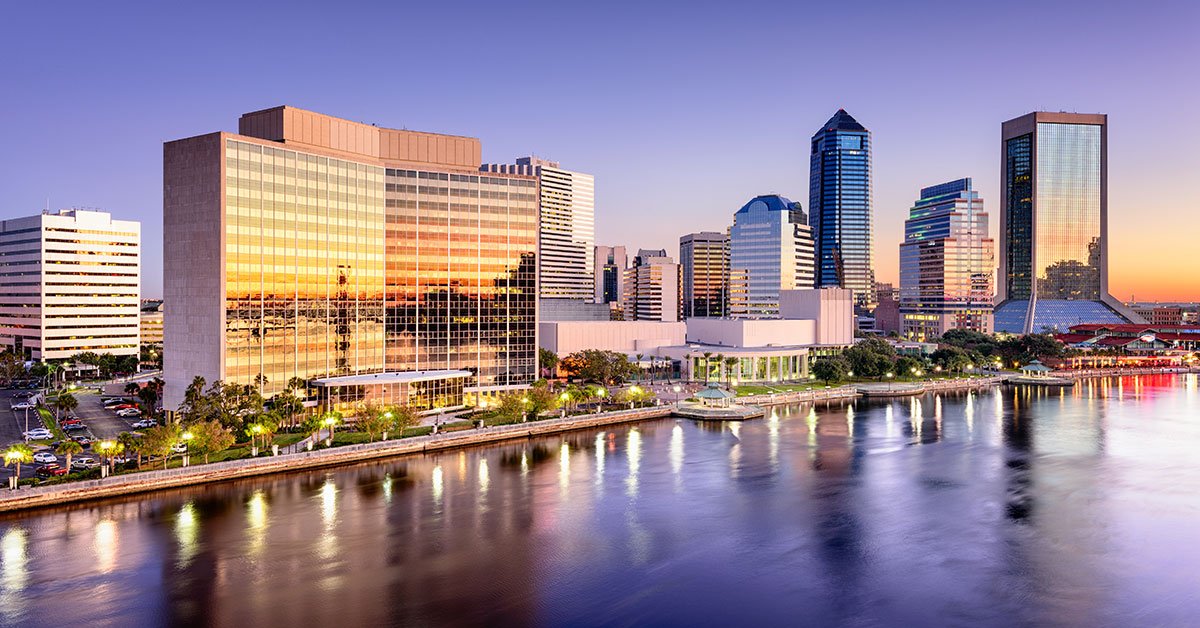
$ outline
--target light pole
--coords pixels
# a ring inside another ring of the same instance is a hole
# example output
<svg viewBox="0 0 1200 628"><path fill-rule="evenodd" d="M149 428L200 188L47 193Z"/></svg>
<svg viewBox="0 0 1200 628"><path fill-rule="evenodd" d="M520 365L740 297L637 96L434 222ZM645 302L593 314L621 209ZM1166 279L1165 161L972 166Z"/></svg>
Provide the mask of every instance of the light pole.
<svg viewBox="0 0 1200 628"><path fill-rule="evenodd" d="M393 418L392 412L388 411L383 414L387 425L390 425ZM388 431L385 426L382 435L382 440L387 440L388 435Z"/></svg>
<svg viewBox="0 0 1200 628"><path fill-rule="evenodd" d="M263 429L261 424L252 424L249 428L252 439L252 449L251 453L252 457L256 457L258 453L258 445L257 436L262 433Z"/></svg>
<svg viewBox="0 0 1200 628"><path fill-rule="evenodd" d="M525 395L522 399L523 408L522 417L522 422L527 422L528 411L528 407L530 403L530 399Z"/></svg>
<svg viewBox="0 0 1200 628"><path fill-rule="evenodd" d="M10 450L5 453L5 466L13 465L21 459L22 455L20 452ZM16 490L19 482L19 465L9 480L9 488L12 490Z"/></svg>
<svg viewBox="0 0 1200 628"><path fill-rule="evenodd" d="M194 434L190 431L184 431L181 436L185 445L185 450L183 458L183 466L185 467L189 465L190 461L190 441L194 438Z"/></svg>
<svg viewBox="0 0 1200 628"><path fill-rule="evenodd" d="M603 400L606 394L606 390L602 387L598 388L595 394L599 401L598 400L596 411L597 414L601 412Z"/></svg>
<svg viewBox="0 0 1200 628"><path fill-rule="evenodd" d="M102 441L97 445L100 452L103 463L101 467L101 478L107 477L109 470L109 466L111 462L111 452L114 445L114 441Z"/></svg>
<svg viewBox="0 0 1200 628"><path fill-rule="evenodd" d="M566 405L570 400L570 395L568 392L564 391L559 398L562 405L560 407L560 418L565 418Z"/></svg>
<svg viewBox="0 0 1200 628"><path fill-rule="evenodd" d="M680 400L680 395L681 389L680 385L676 384L672 386L674 401L677 405Z"/></svg>
<svg viewBox="0 0 1200 628"><path fill-rule="evenodd" d="M892 392L892 379L895 375L891 372L887 372L885 375L888 381L888 393Z"/></svg>
<svg viewBox="0 0 1200 628"><path fill-rule="evenodd" d="M635 401L635 397L640 396L642 390L636 384L630 388L631 397L630 402L630 409L632 410L634 406Z"/></svg>
<svg viewBox="0 0 1200 628"><path fill-rule="evenodd" d="M334 434L334 429L337 422L337 418L333 416L329 416L324 420L324 424L329 428L329 435L326 441L326 446L331 447Z"/></svg>

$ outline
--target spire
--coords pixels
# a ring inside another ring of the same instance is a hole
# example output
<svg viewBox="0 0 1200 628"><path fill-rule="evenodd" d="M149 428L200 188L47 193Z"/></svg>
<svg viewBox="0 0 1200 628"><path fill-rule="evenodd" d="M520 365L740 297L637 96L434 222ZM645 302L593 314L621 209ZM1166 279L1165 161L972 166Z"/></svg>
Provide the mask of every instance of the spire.
<svg viewBox="0 0 1200 628"><path fill-rule="evenodd" d="M843 109L839 109L825 124L822 130L832 130L855 131L864 132L868 130Z"/></svg>

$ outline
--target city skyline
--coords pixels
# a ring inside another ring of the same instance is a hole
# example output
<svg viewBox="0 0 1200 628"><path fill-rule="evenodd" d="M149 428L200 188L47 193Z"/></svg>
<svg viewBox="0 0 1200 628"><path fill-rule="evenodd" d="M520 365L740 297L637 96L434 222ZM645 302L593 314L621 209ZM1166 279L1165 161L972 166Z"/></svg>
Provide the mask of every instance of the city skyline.
<svg viewBox="0 0 1200 628"><path fill-rule="evenodd" d="M285 103L310 110L339 112L347 118L486 139L485 162L504 162L534 152L596 176L596 241L637 249L669 247L684 233L727 227L728 210L753 195L774 193L805 200L808 136L834 110L844 107L873 132L874 265L878 281L896 281L903 220L914 195L928 181L972 177L984 198L998 199L1000 164L995 148L1001 122L1037 109L1107 113L1110 120L1110 291L1121 300L1200 300L1200 259L1187 255L1200 191L1176 184L1196 168L1190 149L1200 138L1195 86L1179 79L1168 60L1200 55L1186 27L1200 11L1190 4L1163 2L1161 9L1183 18L1162 23L1147 9L1103 16L1139 46L1118 50L1086 29L1066 29L1078 16L1071 2L1042 10L1037 23L1026 23L1017 10L955 6L911 16L884 4L863 13L860 29L878 43L845 53L859 69L855 78L832 76L819 93L806 89L796 59L815 54L834 36L816 32L783 54L750 53L752 40L783 30L799 10L708 8L661 32L679 17L661 8L648 8L637 26L620 24L617 9L570 7L567 16L518 18L484 7L461 26L479 42L448 53L455 59L515 55L530 33L542 33L557 20L583 19L620 29L627 46L611 47L612 38L594 33L550 33L558 53L547 64L576 68L549 97L537 89L545 80L537 75L479 76L481 97L459 101L396 98L404 88L361 79L390 59L370 37L357 37L333 53L299 52L297 61L269 79L245 70L244 59L268 54L267 42L193 58L184 52L195 39L170 27L194 16L187 8L149 14L134 24L84 6L68 20L44 20L35 7L17 7L12 23L31 25L0 43L16 52L53 39L57 45L3 72L28 95L0 104L11 124L3 167L9 178L0 199L9 215L25 215L44 208L93 207L145 224L144 297L161 296L161 141L220 129L232 132L226 114ZM1010 53L1004 61L1028 67L1020 91L991 79L969 94L942 102L920 99L922 71L936 63L947 74L986 77L1000 70L1000 57L989 54L1016 24L1040 46ZM939 46L913 44L903 30L971 22L973 46L947 57ZM743 91L775 79L781 96L747 105ZM458 80L418 66L411 77L427 85L448 86ZM1144 133L1143 119L1173 119L1170 134ZM728 38L720 48L686 44L698 32ZM229 20L229 36L249 37L249 20ZM305 67L330 79L319 88L298 78ZM422 59L421 43L433 34L415 33L410 46ZM100 64L85 52L103 45L108 53ZM442 19L439 9L422 7L426 19ZM1056 54L1065 60L1052 65L1032 62ZM700 174L716 163L723 171L719 178ZM806 21L823 19L819 9L805 9ZM40 22L56 22L54 34L39 31ZM362 69L345 69L350 57L362 60ZM548 99L551 111L529 105ZM1166 262L1161 250L1181 251ZM1171 225L1170 229L1145 229L1144 224Z"/></svg>

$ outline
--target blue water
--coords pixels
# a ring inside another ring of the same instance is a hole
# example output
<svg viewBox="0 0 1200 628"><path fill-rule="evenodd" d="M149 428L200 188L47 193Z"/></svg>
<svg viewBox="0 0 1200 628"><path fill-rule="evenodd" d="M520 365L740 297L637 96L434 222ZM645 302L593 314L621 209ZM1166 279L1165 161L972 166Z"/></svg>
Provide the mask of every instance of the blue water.
<svg viewBox="0 0 1200 628"><path fill-rule="evenodd" d="M0 625L375 625L970 626L1193 626L1200 622L1200 390L1196 375L1095 380L1069 390L1005 389L898 400L778 407L766 419L732 425L666 420L501 445L79 505L0 518Z"/></svg>

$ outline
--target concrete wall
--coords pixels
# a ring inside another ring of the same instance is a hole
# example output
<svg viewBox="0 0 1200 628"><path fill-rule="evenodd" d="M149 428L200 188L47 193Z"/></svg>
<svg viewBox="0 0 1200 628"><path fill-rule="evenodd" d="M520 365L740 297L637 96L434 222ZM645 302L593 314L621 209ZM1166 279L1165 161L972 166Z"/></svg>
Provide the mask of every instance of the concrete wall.
<svg viewBox="0 0 1200 628"><path fill-rule="evenodd" d="M849 345L854 343L854 331L856 324L853 308L853 296L851 290L842 288L821 288L819 289L782 291L780 295L780 316L785 319L808 319L816 321L815 345Z"/></svg>
<svg viewBox="0 0 1200 628"><path fill-rule="evenodd" d="M225 231L224 198L224 134L216 133L164 144L164 300L171 305L164 313L163 329L164 355L164 408L175 410L182 401L184 390L197 374L211 382L222 378L224 356L225 300L224 235Z"/></svg>
<svg viewBox="0 0 1200 628"><path fill-rule="evenodd" d="M609 350L627 354L649 353L661 346L681 345L685 342L686 326L684 322L623 321L544 321L539 323L539 342L541 347L554 352L561 357L585 349Z"/></svg>
<svg viewBox="0 0 1200 628"><path fill-rule="evenodd" d="M690 318L687 322L687 342L741 348L808 345L816 343L817 322L813 320L781 319Z"/></svg>

